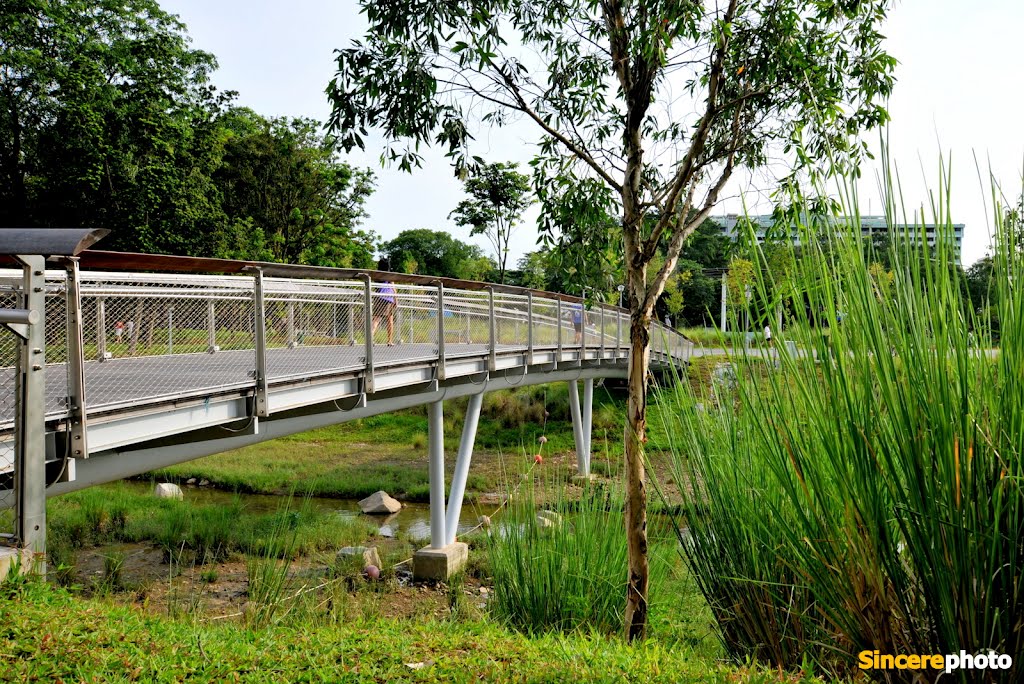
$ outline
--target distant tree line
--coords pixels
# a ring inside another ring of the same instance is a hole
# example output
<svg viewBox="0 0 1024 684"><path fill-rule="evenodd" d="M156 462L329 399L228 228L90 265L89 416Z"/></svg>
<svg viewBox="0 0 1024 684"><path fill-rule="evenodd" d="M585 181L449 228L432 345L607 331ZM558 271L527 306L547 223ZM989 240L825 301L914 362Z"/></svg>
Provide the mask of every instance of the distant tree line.
<svg viewBox="0 0 1024 684"><path fill-rule="evenodd" d="M88 226L110 228L113 234L102 245L109 249L285 261L332 266L368 267L374 263L375 235L360 228L374 180L372 173L341 161L338 145L313 120L268 118L233 104L235 93L215 91L208 79L216 64L213 55L190 48L184 25L152 0L110 0L99 4L86 0L7 0L0 5L0 227Z"/></svg>

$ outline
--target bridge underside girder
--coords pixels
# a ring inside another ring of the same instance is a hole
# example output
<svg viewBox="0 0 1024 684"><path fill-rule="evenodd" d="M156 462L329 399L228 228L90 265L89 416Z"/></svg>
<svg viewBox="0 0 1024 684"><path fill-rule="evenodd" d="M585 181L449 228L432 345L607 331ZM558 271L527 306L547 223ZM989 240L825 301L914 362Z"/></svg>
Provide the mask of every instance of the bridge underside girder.
<svg viewBox="0 0 1024 684"><path fill-rule="evenodd" d="M593 378L626 378L626 364L603 364L558 370L539 369L523 374L482 373L477 377L459 378L445 382L431 381L418 386L348 398L350 406L340 406L341 400L331 399L316 404L277 413L266 419L245 417L252 398L240 396L217 408L201 402L194 410L209 418L212 412L220 424L94 452L89 459L73 461L74 480L54 483L47 490L47 496L55 496L151 471L195 459L314 429L422 405L479 394L490 391L546 383L584 381L592 387ZM160 422L158 415L147 417L146 423ZM100 425L93 424L89 430L96 430Z"/></svg>

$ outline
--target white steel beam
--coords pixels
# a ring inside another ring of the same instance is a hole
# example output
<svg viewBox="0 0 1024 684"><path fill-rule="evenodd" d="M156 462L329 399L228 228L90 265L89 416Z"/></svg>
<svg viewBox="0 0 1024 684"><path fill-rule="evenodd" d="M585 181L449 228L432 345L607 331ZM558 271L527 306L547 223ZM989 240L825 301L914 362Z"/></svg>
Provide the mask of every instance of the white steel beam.
<svg viewBox="0 0 1024 684"><path fill-rule="evenodd" d="M445 525L446 531L445 544L452 544L455 540L474 446L478 423L482 405L483 395L482 391L471 396L467 409L448 502Z"/></svg>

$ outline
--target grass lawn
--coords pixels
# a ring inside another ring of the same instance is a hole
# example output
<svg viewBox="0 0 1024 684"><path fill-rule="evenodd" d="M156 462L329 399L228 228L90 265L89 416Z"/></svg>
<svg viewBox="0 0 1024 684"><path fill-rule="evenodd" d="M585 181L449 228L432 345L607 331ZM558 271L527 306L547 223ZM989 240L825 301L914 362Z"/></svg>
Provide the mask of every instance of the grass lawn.
<svg viewBox="0 0 1024 684"><path fill-rule="evenodd" d="M331 625L288 624L253 630L235 623L151 616L138 609L101 598L82 598L43 583L18 581L0 585L0 668L6 681L195 681L316 682L327 681L380 682L471 682L487 681L552 682L582 681L605 682L810 682L810 678L780 676L778 672L729 666L709 659L678 643L668 645L655 639L632 647L617 639L587 634L524 636L483 620L461 621L456 619L398 620L374 614Z"/></svg>

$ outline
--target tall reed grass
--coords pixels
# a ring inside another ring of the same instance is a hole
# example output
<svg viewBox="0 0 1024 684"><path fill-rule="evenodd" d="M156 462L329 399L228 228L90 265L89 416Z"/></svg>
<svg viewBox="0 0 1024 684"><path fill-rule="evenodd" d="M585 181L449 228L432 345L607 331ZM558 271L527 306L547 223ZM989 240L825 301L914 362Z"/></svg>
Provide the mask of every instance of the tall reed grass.
<svg viewBox="0 0 1024 684"><path fill-rule="evenodd" d="M810 659L825 671L843 675L855 671L858 651L915 654L997 651L1019 658L1024 651L1024 391L1024 304L1022 246L1002 223L999 205L990 306L977 313L967 302L961 273L949 251L920 246L924 231L911 240L893 236L891 270L877 267L855 216L821 233L801 224L801 247L785 279L759 259L753 300L762 304L756 314L773 321L776 306L786 307L791 326L776 334L776 349L737 350L732 357L736 378L734 389L716 388L717 396L702 395L684 382L664 391L661 400L675 407L665 412L676 483L686 483L680 539L683 554L714 613L720 638L733 659L753 658L791 669ZM950 238L949 185L944 175L930 217L939 227L939 242ZM922 214L906 218L896 200L889 200L889 222L923 222ZM1021 676L1018 670L986 673L994 681L1010 681ZM873 676L906 678L907 672L874 672ZM997 315L1001 338L995 346L993 317ZM933 671L921 673L928 681L939 675Z"/></svg>
<svg viewBox="0 0 1024 684"><path fill-rule="evenodd" d="M541 484L559 493L554 502L542 510L538 508L533 487L525 487L512 497L498 524L487 537L486 548L495 590L488 607L495 617L515 628L528 633L559 631L567 632L580 628L608 633L619 632L622 626L624 588L626 580L626 543L621 521L621 497L598 488L587 487L576 501L565 495L567 482Z"/></svg>

